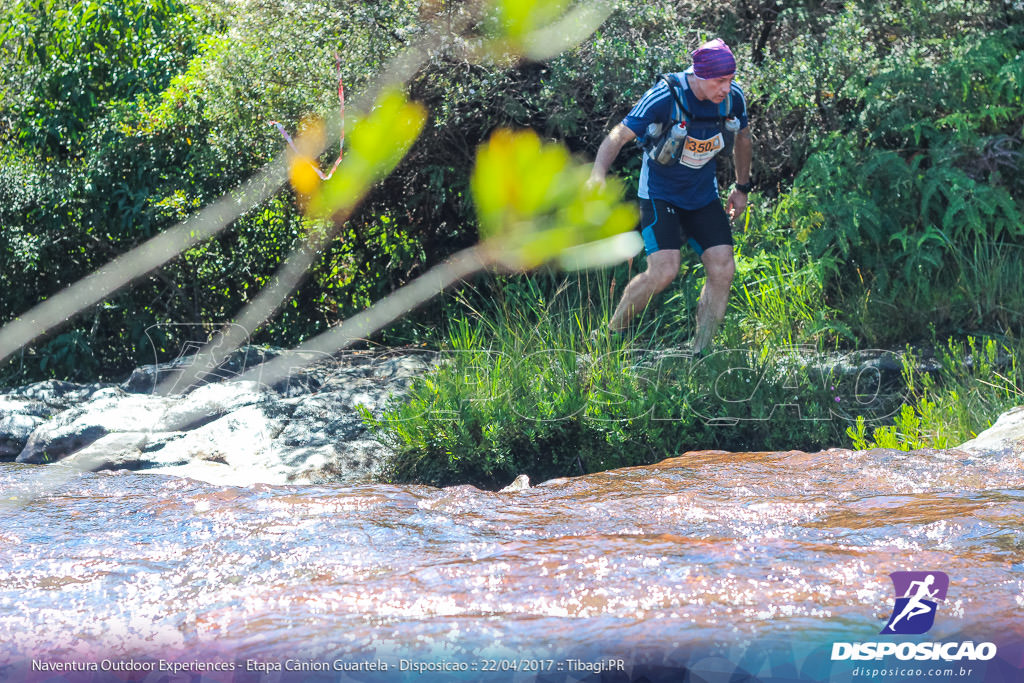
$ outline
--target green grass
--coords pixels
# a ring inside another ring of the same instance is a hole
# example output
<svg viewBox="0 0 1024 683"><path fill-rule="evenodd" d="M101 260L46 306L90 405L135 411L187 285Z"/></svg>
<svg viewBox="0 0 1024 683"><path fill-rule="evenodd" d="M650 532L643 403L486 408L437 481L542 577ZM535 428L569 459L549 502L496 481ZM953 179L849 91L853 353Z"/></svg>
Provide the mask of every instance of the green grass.
<svg viewBox="0 0 1024 683"><path fill-rule="evenodd" d="M732 312L710 357L695 360L677 342L688 334L688 314L675 303L700 283L697 271L682 277L679 289L653 314L648 310L633 337L619 340L602 332L625 279L620 272L615 288L610 274L572 276L546 288L531 278L500 278L487 293L479 289L463 297L463 315L455 317L444 334L441 363L433 372L413 382L408 398L393 405L381 419L364 416L394 452L385 476L390 480L443 484L467 483L486 488L500 488L522 473L535 481L655 462L691 450L713 449L740 450L816 449L845 444L845 430L859 414L874 422L892 413L899 404L887 390L877 397L859 395L855 375L841 373L835 358L823 361L814 345L752 344L744 336L752 321Z"/></svg>
<svg viewBox="0 0 1024 683"><path fill-rule="evenodd" d="M895 448L903 450L952 447L971 439L990 426L1001 413L1024 402L1024 368L1018 359L1024 357L1024 345L1011 338L978 338L969 336L960 342L950 338L936 353L937 369L934 373L922 370L919 355L909 351L905 357L903 373L908 389L908 400L901 407L892 424L877 427L870 431L862 420L847 430L855 448Z"/></svg>
<svg viewBox="0 0 1024 683"><path fill-rule="evenodd" d="M696 361L685 352L704 272L694 257L687 261L679 278L639 319L634 334L622 339L602 333L623 287L643 262L603 272L572 275L496 276L462 292L451 302L448 328L436 331L442 361L433 372L414 381L407 399L394 403L381 419L365 418L394 453L385 475L388 480L443 485L466 483L489 489L500 488L522 473L537 481L653 462L691 450L813 450L831 447L943 448L969 440L1008 408L1024 402L1024 370L1018 361L1024 348L1010 336L951 337L941 346L933 341L935 370L927 371L922 351L902 351L903 376L891 379L863 372L865 357L854 333L840 321L851 313L830 308L822 299L831 265L773 245L774 234L756 229L737 238L738 270L728 312L710 356ZM978 274L978 287L1006 274ZM1009 264L1017 252L1002 250Z"/></svg>

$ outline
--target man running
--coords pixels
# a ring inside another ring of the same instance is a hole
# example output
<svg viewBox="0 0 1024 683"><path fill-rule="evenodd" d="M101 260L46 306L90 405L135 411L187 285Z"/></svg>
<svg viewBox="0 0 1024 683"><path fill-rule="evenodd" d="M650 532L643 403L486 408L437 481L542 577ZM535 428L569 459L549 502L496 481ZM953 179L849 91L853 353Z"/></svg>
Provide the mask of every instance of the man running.
<svg viewBox="0 0 1024 683"><path fill-rule="evenodd" d="M889 631L895 632L895 625L901 620L905 618L909 620L917 616L931 612L933 608L922 601L927 598L934 598L938 591L937 587L935 591L928 590L935 582L935 576L929 573L923 581L911 581L903 598L910 598L901 613L890 621L887 627Z"/></svg>
<svg viewBox="0 0 1024 683"><path fill-rule="evenodd" d="M641 203L641 230L647 256L647 269L630 280L608 326L612 332L624 332L636 314L645 308L653 296L665 289L679 274L682 244L687 243L700 257L707 273L698 304L693 352L698 355L705 351L724 315L735 268L730 220L741 216L747 205L752 151L745 99L741 87L733 81L737 64L731 50L721 39L702 44L692 55L694 64L684 72L668 75L651 88L601 143L591 173L591 183L603 183L609 168L625 144L660 127L662 132L684 120L687 136L677 156L663 164L651 157L657 150L644 154L638 192ZM733 149L736 183L728 198L728 216L720 201L717 182L715 156L727 147L727 121L738 128Z"/></svg>

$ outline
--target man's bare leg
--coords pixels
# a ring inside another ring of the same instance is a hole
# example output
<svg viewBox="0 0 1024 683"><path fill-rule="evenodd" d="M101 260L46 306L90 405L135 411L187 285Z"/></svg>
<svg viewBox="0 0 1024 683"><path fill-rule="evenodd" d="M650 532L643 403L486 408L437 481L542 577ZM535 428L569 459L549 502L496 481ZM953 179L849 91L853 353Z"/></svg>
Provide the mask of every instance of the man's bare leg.
<svg viewBox="0 0 1024 683"><path fill-rule="evenodd" d="M635 316L647 306L653 296L665 289L679 273L680 265L680 250L659 250L647 256L647 269L633 278L626 287L609 324L609 329L614 332L620 332L626 329Z"/></svg>
<svg viewBox="0 0 1024 683"><path fill-rule="evenodd" d="M698 302L696 318L696 329L692 351L699 353L709 346L719 324L724 317L735 269L732 245L720 245L706 249L702 255L702 261L705 267L706 279Z"/></svg>

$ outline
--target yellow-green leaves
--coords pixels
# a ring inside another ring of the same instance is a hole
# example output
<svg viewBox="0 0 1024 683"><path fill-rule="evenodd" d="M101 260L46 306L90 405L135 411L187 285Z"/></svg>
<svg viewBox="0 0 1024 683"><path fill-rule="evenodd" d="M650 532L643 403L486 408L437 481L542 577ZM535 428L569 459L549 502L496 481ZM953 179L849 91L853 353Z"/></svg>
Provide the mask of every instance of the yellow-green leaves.
<svg viewBox="0 0 1024 683"><path fill-rule="evenodd" d="M603 241L631 230L637 222L636 207L622 202L621 186L615 178L600 186L588 185L589 168L572 160L566 149L560 145L542 142L533 130L515 132L503 129L494 133L489 141L479 149L471 185L477 208L483 245L494 262L513 269L529 269L561 257L563 267L578 268L619 261L638 252L638 236Z"/></svg>
<svg viewBox="0 0 1024 683"><path fill-rule="evenodd" d="M383 94L372 111L356 122L348 136L344 159L332 177L321 185L311 166L308 172L301 170L309 165L310 160L298 154L293 158L291 176L296 189L309 197L307 212L312 216L329 217L352 208L365 194L374 183L387 176L404 156L422 131L426 118L426 112L422 105L410 101L399 91L390 91Z"/></svg>
<svg viewBox="0 0 1024 683"><path fill-rule="evenodd" d="M570 4L569 0L496 0L495 7L501 19L506 35L511 39L523 38L531 32L561 16Z"/></svg>
<svg viewBox="0 0 1024 683"><path fill-rule="evenodd" d="M596 30L612 11L612 3L604 1L573 3L568 0L494 0L494 7L502 35L490 46L493 54L515 54L538 60L548 59L576 45Z"/></svg>

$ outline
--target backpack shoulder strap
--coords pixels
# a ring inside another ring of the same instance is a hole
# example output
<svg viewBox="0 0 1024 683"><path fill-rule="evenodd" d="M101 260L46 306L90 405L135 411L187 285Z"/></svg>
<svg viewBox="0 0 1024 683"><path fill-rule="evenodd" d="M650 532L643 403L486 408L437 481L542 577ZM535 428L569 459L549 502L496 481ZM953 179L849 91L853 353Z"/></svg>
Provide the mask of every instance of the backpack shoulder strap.
<svg viewBox="0 0 1024 683"><path fill-rule="evenodd" d="M685 78L679 78L678 74L668 74L668 75L663 74L659 77L668 84L676 101L678 107L685 116L685 120L689 123L693 118L692 112L685 105L685 94L689 87ZM725 120L731 116L733 97L731 86L726 98L718 105L718 115L717 119L719 127L723 126ZM682 92L682 97L679 96L676 89Z"/></svg>
<svg viewBox="0 0 1024 683"><path fill-rule="evenodd" d="M659 79L665 82L675 102L675 109L674 113L679 115L674 117L676 120L689 122L691 115L689 110L685 104L685 93L686 87L675 74L660 74ZM681 97L680 91L684 92Z"/></svg>

